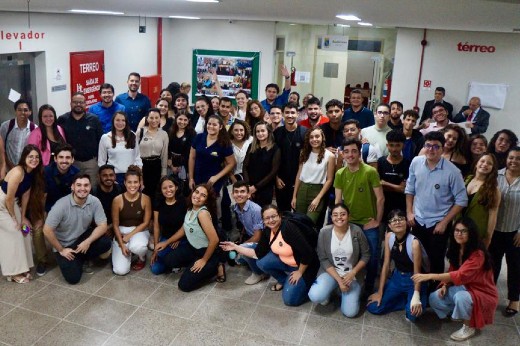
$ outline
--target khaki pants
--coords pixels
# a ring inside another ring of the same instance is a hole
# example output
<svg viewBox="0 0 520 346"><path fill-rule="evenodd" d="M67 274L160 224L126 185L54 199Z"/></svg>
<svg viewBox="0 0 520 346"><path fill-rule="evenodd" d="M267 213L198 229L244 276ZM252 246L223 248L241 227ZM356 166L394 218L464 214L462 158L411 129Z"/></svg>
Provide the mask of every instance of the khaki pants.
<svg viewBox="0 0 520 346"><path fill-rule="evenodd" d="M83 172L89 174L93 191L94 191L98 184L98 162L97 158L93 158L93 159L86 161L75 161L74 164L77 167Z"/></svg>

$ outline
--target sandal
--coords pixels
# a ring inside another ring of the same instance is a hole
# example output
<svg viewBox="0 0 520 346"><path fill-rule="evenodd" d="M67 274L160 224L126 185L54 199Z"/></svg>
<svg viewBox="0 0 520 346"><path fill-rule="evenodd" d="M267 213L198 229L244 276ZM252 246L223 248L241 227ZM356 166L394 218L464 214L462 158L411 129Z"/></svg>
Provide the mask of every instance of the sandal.
<svg viewBox="0 0 520 346"><path fill-rule="evenodd" d="M222 268L223 272L223 274L221 275L217 275L215 281L219 283L223 283L226 282L227 278L226 272L226 268L224 263L220 263L219 266L219 268Z"/></svg>
<svg viewBox="0 0 520 346"><path fill-rule="evenodd" d="M277 291L281 291L283 289L283 285L278 283L276 283L270 287L270 291L276 292Z"/></svg>
<svg viewBox="0 0 520 346"><path fill-rule="evenodd" d="M32 280L33 278L30 272L29 271L23 274L22 275L29 280Z"/></svg>
<svg viewBox="0 0 520 346"><path fill-rule="evenodd" d="M11 277L13 276L9 276L6 278L8 282L14 282L20 284L24 284L29 283L30 280L27 277L23 276L21 278Z"/></svg>
<svg viewBox="0 0 520 346"><path fill-rule="evenodd" d="M143 269L146 265L145 261L143 261L140 259L138 259L132 266L132 270L137 271L139 271Z"/></svg>
<svg viewBox="0 0 520 346"><path fill-rule="evenodd" d="M505 310L505 315L508 317L512 317L516 315L519 311L509 307L508 306Z"/></svg>

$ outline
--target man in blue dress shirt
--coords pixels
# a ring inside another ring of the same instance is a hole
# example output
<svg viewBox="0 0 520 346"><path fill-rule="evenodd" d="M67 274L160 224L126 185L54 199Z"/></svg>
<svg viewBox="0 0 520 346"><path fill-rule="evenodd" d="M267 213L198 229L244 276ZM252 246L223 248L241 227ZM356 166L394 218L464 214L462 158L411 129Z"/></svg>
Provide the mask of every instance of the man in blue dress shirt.
<svg viewBox="0 0 520 346"><path fill-rule="evenodd" d="M121 111L125 112L125 106L114 101L114 87L110 84L104 83L100 88L101 101L93 105L89 108L89 112L98 116L103 128L103 132L106 133L110 132L112 127L112 119L114 112Z"/></svg>
<svg viewBox="0 0 520 346"><path fill-rule="evenodd" d="M279 66L280 73L285 79L284 89L279 96L279 87L277 84L273 83L268 84L265 89L266 97L261 103L266 112L269 113L272 106L277 105L283 107L288 101L291 89L290 73L286 67L282 65Z"/></svg>
<svg viewBox="0 0 520 346"><path fill-rule="evenodd" d="M140 74L136 72L130 73L127 82L129 91L117 96L115 102L122 104L125 108L126 114L128 118L131 129L135 132L140 121L146 114L151 106L149 98L145 95L138 92L141 82Z"/></svg>
<svg viewBox="0 0 520 346"><path fill-rule="evenodd" d="M351 107L345 110L342 120L344 122L350 119L354 119L358 121L360 125L361 129L363 129L370 126L375 125L374 113L370 110L363 106L363 102L364 98L360 89L353 89L350 94L350 99Z"/></svg>

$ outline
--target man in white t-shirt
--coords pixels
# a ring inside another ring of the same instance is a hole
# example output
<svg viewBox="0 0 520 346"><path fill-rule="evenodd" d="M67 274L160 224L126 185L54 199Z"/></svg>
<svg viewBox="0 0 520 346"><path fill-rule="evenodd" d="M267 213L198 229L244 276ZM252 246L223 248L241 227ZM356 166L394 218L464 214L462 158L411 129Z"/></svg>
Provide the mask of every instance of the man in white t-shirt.
<svg viewBox="0 0 520 346"><path fill-rule="evenodd" d="M379 149L380 153L384 156L389 154L388 150L386 146L387 142L386 138L386 134L392 130L388 125L388 121L390 116L390 105L383 103L378 105L376 109L375 116L375 125L362 129L361 133L362 137L375 146Z"/></svg>
<svg viewBox="0 0 520 346"><path fill-rule="evenodd" d="M382 155L378 148L370 143L367 143L362 145L362 158L365 163L377 168L377 161ZM358 121L354 119L350 119L345 121L343 127L343 136L345 139L352 138L361 140L361 129L360 125ZM339 152L338 159L342 160L343 155ZM341 162L341 167L346 165L343 161L339 161Z"/></svg>

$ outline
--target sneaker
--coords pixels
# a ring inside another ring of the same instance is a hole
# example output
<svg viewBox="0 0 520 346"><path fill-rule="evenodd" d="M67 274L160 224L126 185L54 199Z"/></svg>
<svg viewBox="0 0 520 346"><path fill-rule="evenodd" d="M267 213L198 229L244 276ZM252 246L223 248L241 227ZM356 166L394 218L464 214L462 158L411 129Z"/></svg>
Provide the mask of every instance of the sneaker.
<svg viewBox="0 0 520 346"><path fill-rule="evenodd" d="M88 274L93 274L94 272L92 268L92 265L90 261L86 261L83 265L83 273Z"/></svg>
<svg viewBox="0 0 520 346"><path fill-rule="evenodd" d="M43 277L46 273L47 272L46 265L42 263L41 263L37 265L36 270L36 274L41 277L42 275Z"/></svg>
<svg viewBox="0 0 520 346"><path fill-rule="evenodd" d="M184 268L172 268L172 273L180 273L183 269Z"/></svg>
<svg viewBox="0 0 520 346"><path fill-rule="evenodd" d="M321 302L320 305L325 306L329 304L330 302L330 297L328 297L325 301Z"/></svg>
<svg viewBox="0 0 520 346"><path fill-rule="evenodd" d="M253 285L258 283L266 278L265 274L254 274L254 273L246 279L245 284L249 285Z"/></svg>
<svg viewBox="0 0 520 346"><path fill-rule="evenodd" d="M464 324L463 324L462 328L455 332L450 336L452 340L459 341L463 341L468 339L474 335L477 329L469 327Z"/></svg>

